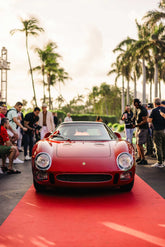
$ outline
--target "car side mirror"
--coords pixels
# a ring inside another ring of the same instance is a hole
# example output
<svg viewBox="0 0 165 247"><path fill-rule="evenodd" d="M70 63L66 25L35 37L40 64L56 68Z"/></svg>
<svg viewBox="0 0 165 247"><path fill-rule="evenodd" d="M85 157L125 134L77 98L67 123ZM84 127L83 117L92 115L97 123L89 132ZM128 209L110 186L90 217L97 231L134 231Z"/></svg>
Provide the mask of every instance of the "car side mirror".
<svg viewBox="0 0 165 247"><path fill-rule="evenodd" d="M118 137L116 138L121 139L121 137L120 133L116 132L113 133Z"/></svg>
<svg viewBox="0 0 165 247"><path fill-rule="evenodd" d="M44 138L48 138L51 134L51 132L49 132L45 134Z"/></svg>

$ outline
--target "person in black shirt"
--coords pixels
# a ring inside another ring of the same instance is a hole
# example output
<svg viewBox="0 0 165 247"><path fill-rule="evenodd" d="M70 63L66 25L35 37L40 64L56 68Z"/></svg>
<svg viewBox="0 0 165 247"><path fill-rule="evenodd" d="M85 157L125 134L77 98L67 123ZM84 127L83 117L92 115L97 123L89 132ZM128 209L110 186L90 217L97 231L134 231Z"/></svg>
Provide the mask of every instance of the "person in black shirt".
<svg viewBox="0 0 165 247"><path fill-rule="evenodd" d="M155 107L152 111L148 119L148 122L153 124L154 129L153 132L153 139L155 146L156 151L157 163L152 166L162 168L165 166L165 120L162 115L165 113L165 107L161 106L161 102L160 98L155 98L154 101L154 107Z"/></svg>
<svg viewBox="0 0 165 247"><path fill-rule="evenodd" d="M53 117L55 128L58 126L58 121L57 112L54 112L53 115Z"/></svg>
<svg viewBox="0 0 165 247"><path fill-rule="evenodd" d="M41 108L35 107L33 112L31 112L25 115L24 121L24 125L27 129L27 131L25 131L23 137L24 147L24 151L25 161L28 160L30 160L32 155L33 142L33 138L35 130L35 124L39 121L39 117L40 109ZM27 150L29 146L29 157L27 154Z"/></svg>
<svg viewBox="0 0 165 247"><path fill-rule="evenodd" d="M127 105L123 114L122 115L121 119L125 122L125 126L126 140L130 142L131 143L132 143L132 139L134 130L135 120L134 115L130 107L130 105Z"/></svg>
<svg viewBox="0 0 165 247"><path fill-rule="evenodd" d="M143 143L144 145L147 141L148 129L148 124L147 120L148 114L147 109L143 106L142 105L139 99L134 99L134 101L133 102L136 109L135 116L136 120L136 124L135 127L137 127L136 132L136 144L138 153L138 157L136 161L138 165L144 165L148 164L147 160L145 159L144 152Z"/></svg>

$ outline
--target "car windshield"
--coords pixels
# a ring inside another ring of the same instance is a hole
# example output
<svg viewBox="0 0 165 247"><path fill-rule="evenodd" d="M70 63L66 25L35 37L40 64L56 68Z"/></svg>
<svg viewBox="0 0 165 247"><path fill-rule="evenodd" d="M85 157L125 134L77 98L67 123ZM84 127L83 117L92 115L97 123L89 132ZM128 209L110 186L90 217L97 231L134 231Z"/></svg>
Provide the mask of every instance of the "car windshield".
<svg viewBox="0 0 165 247"><path fill-rule="evenodd" d="M61 139L80 140L95 140L93 141L102 140L106 140L107 141L116 139L116 137L112 130L107 127L103 124L97 124L79 123L71 124L61 124L57 129L55 133L52 137L54 139Z"/></svg>

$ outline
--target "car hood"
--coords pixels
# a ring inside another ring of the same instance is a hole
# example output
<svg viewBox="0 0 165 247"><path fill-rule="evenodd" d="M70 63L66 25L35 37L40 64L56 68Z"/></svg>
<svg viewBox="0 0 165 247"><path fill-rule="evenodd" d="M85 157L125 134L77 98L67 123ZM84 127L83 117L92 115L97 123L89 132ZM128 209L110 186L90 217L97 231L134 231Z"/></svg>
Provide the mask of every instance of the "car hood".
<svg viewBox="0 0 165 247"><path fill-rule="evenodd" d="M90 157L88 158L98 157L102 158L109 157L111 154L110 143L108 142L67 142L65 143L61 143L57 145L56 153L57 157L67 158L76 157Z"/></svg>
<svg viewBox="0 0 165 247"><path fill-rule="evenodd" d="M111 170L115 170L120 168L117 167L116 160L117 156L122 152L132 152L132 146L125 141L116 140L108 141L78 141L64 141L40 140L33 149L34 158L37 153L44 152L49 153L52 160L52 164L49 170L51 171L62 172L108 172Z"/></svg>

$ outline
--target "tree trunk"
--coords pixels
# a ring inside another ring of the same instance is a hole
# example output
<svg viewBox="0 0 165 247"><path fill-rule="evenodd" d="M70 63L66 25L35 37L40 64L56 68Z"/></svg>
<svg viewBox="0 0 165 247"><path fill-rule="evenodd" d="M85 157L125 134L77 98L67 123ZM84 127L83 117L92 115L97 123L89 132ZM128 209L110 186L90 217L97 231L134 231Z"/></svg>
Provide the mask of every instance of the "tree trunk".
<svg viewBox="0 0 165 247"><path fill-rule="evenodd" d="M46 100L45 87L45 82L44 78L45 76L44 65L42 65L42 69L43 83L43 102L44 104Z"/></svg>
<svg viewBox="0 0 165 247"><path fill-rule="evenodd" d="M142 103L145 104L146 102L146 72L145 61L143 57L142 66L143 79L142 86Z"/></svg>
<svg viewBox="0 0 165 247"><path fill-rule="evenodd" d="M152 81L150 81L150 103L152 103Z"/></svg>
<svg viewBox="0 0 165 247"><path fill-rule="evenodd" d="M159 97L161 100L161 81L159 79Z"/></svg>
<svg viewBox="0 0 165 247"><path fill-rule="evenodd" d="M134 74L134 98L137 98L137 84L135 72Z"/></svg>
<svg viewBox="0 0 165 247"><path fill-rule="evenodd" d="M121 115L124 111L125 107L125 103L124 90L124 76L122 76L122 90L121 95L122 93L121 102Z"/></svg>
<svg viewBox="0 0 165 247"><path fill-rule="evenodd" d="M131 104L130 103L129 96L129 79L127 82L127 105Z"/></svg>
<svg viewBox="0 0 165 247"><path fill-rule="evenodd" d="M156 58L155 59L154 74L154 86L155 90L154 95L156 97L158 97L158 62Z"/></svg>
<svg viewBox="0 0 165 247"><path fill-rule="evenodd" d="M47 79L48 83L48 87L49 101L49 111L51 108L51 98L50 85L50 74L48 72Z"/></svg>
<svg viewBox="0 0 165 247"><path fill-rule="evenodd" d="M108 110L107 101L107 97L105 97L105 107L106 115L108 115Z"/></svg>
<svg viewBox="0 0 165 247"><path fill-rule="evenodd" d="M35 106L37 106L36 94L35 89L34 83L33 74L31 63L31 62L28 49L28 37L26 34L26 48L28 59L30 70L31 77L32 83L33 92L34 96Z"/></svg>

